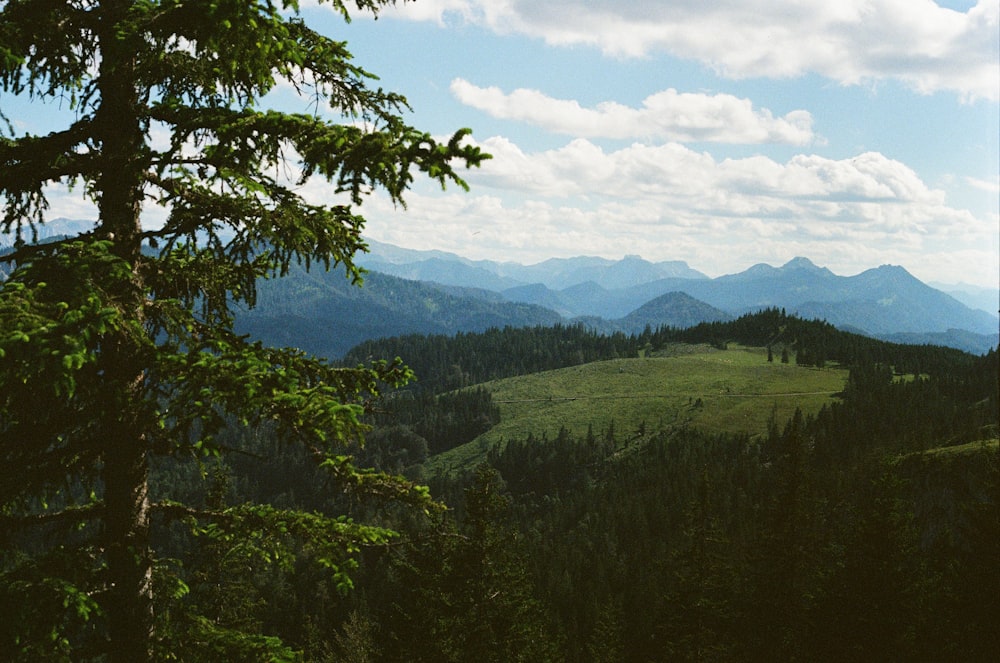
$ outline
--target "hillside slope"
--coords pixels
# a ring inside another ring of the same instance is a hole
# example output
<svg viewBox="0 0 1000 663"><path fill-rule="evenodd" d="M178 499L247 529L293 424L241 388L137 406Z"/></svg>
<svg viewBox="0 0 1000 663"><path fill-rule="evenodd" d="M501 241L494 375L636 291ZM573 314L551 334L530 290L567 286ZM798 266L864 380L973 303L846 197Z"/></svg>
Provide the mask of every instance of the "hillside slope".
<svg viewBox="0 0 1000 663"><path fill-rule="evenodd" d="M691 327L702 322L726 321L733 318L728 313L694 298L682 292L670 292L651 300L617 321L617 326L626 333L639 333L647 326L654 328L664 325L681 328Z"/></svg>
<svg viewBox="0 0 1000 663"><path fill-rule="evenodd" d="M237 314L236 330L271 345L298 347L307 352L332 359L339 358L351 348L368 339L413 333L426 334L452 334L462 331L482 331L491 327L551 325L562 321L558 313L533 305L492 299L416 281L410 281L374 272L366 275L363 287L352 286L340 271L305 270L297 267L284 279L260 282L257 308Z"/></svg>
<svg viewBox="0 0 1000 663"><path fill-rule="evenodd" d="M727 350L676 344L650 357L613 359L478 384L490 392L500 411L500 423L473 441L432 458L428 465L434 471L471 467L485 458L486 450L506 440L522 439L529 434L556 437L562 427L578 437L590 430L599 435L610 426L623 435L643 429L690 427L712 433L722 432L756 434L765 433L769 420L787 421L798 407L810 414L833 400L845 386L848 371L838 368L818 369L767 361L766 349L734 346Z"/></svg>

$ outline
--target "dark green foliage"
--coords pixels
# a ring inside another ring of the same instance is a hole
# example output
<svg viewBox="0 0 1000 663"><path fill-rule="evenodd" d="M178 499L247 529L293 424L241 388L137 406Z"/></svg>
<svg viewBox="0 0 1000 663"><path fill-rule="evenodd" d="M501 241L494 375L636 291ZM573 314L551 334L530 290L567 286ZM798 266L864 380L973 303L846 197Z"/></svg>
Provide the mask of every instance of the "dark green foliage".
<svg viewBox="0 0 1000 663"><path fill-rule="evenodd" d="M192 475L176 469L179 463L199 464L235 450L222 440L231 429L266 430L274 443L296 446L337 489L427 510L435 508L426 490L398 477L357 468L349 450L365 433L364 408L383 387L403 384L410 374L396 361L341 368L294 350L265 347L233 333L233 308L256 304L258 282L303 267L340 268L353 285L362 277L353 255L364 248L359 204L376 189L400 205L416 174L466 187L456 168L477 165L488 156L464 142L465 129L442 143L404 123L405 97L370 86L375 77L353 63L345 45L307 27L294 0L275 2L144 0L14 0L0 4L0 92L69 106L72 124L45 136L16 136L8 117L0 126L0 231L14 235L15 248L2 259L14 267L0 293L0 593L24 605L33 622L15 626L0 645L11 660L63 659L138 662L184 654L187 660L205 659L288 660L295 653L275 638L260 633L249 569L269 564L286 572L291 559L309 558L344 589L362 546L385 545L396 534L383 526L353 522L333 509L322 513L252 501L181 504L173 490L187 491ZM74 236L36 243L47 211L46 190L52 185L75 185L99 209L95 224ZM261 110L260 99L282 82L310 93L318 108L329 103L337 122L315 115ZM207 542L202 557L182 556L178 564L165 563L157 530L181 524ZM336 205L311 205L299 195L300 186L313 176L325 179L340 196ZM375 12L393 0L325 1L348 19L349 7ZM145 203L168 207L165 223L152 229L142 223ZM180 484L150 478L151 465L186 480ZM240 580L210 591L210 578L222 575Z"/></svg>
<svg viewBox="0 0 1000 663"><path fill-rule="evenodd" d="M797 362L820 367L829 362L864 369L876 365L889 366L895 373L917 375L950 372L957 367L970 365L976 358L959 350L937 346L914 346L891 343L839 330L822 321L801 319L777 309L766 309L731 321L704 323L685 329L662 327L631 335L619 333L604 335L580 325L492 329L478 333L460 333L453 336L433 335L413 335L366 341L346 354L342 362L349 367L373 358L389 360L405 356L422 387L439 393L494 379L566 367L599 360L636 356L647 347L656 351L672 343L705 343L722 348L728 342L760 347L776 344L782 348L781 362L787 363L795 353Z"/></svg>
<svg viewBox="0 0 1000 663"><path fill-rule="evenodd" d="M559 661L559 639L541 602L535 597L521 535L509 524L510 501L495 470L480 468L464 492L464 517L460 528L444 522L439 529L396 550L385 560L386 572L374 583L385 598L371 607L371 617L380 625L380 661L448 661L459 663L472 660L502 663L509 661Z"/></svg>
<svg viewBox="0 0 1000 663"><path fill-rule="evenodd" d="M510 440L487 454L490 466L470 476L426 477L435 493L453 509L423 523L372 502L357 513L378 513L406 534L387 546L365 549L349 596L308 565L252 571L230 564L221 586L190 588L202 600L215 600L211 591L230 592L230 619L257 624L315 660L566 660L570 661L925 660L988 660L995 649L996 572L1000 464L995 447L953 447L926 453L924 447L990 436L995 429L997 354L978 357L944 354L933 373L901 380L886 364L856 364L841 401L810 418L799 413L787 422L774 420L762 437L714 435L683 429L594 430ZM245 494L278 504L337 510L351 499L329 487L305 456L295 457L260 430L254 443L240 445L268 459L265 472L252 458L227 457L230 502ZM420 472L410 461L424 456L427 440L399 422L375 429L375 445L359 451L389 466ZM395 398L409 398L414 418L423 407L436 410L436 396L420 393L392 394L377 406L375 415L389 424ZM469 389L466 400L445 398L434 417L445 417L460 403L488 409L488 400ZM901 359L935 349L887 347ZM208 570L212 556L199 556L191 561Z"/></svg>
<svg viewBox="0 0 1000 663"><path fill-rule="evenodd" d="M828 330L841 359L854 367L842 400L811 418L798 414L789 422L774 421L768 434L759 440L710 436L680 429L666 434L647 428L627 435L611 429L575 438L564 430L552 439L543 435L507 441L487 457L506 482L518 531L524 533L536 596L555 614L567 660L886 660L984 659L983 652L995 643L990 615L996 608L989 581L974 589L975 578L996 577L983 567L996 558L995 540L979 532L995 532L997 496L988 497L996 481L997 462L960 461L962 453L943 474L938 456L924 456L922 448L995 436L997 353L978 358L937 348L911 348L879 343ZM868 363L870 356L929 369L922 377L901 379L887 362ZM434 481L435 489L462 515L461 493L452 483ZM920 505L937 491L952 495L947 504ZM978 486L973 493L955 495L952 491L966 484ZM953 517L959 504L975 523ZM890 460L899 453L910 453L902 466ZM976 607L956 608L965 599ZM941 488L926 486L933 476ZM805 328L824 333L822 324ZM747 328L762 321L746 319Z"/></svg>
<svg viewBox="0 0 1000 663"><path fill-rule="evenodd" d="M468 442L487 430L499 421L499 409L492 401L490 392L482 388L460 390L436 395L431 390L419 388L394 393L381 401L371 418L376 426L404 426L426 441L427 451L433 455Z"/></svg>
<svg viewBox="0 0 1000 663"><path fill-rule="evenodd" d="M895 468L905 482L903 493L913 505L913 515L919 527L917 531L919 550L926 553L925 561L934 583L922 608L932 616L917 633L917 644L927 660L960 659L974 661L989 661L1000 646L1000 636L996 629L982 628L983 624L1000 620L1000 581L996 561L1000 556L1000 448L974 443L959 453L911 454L902 459Z"/></svg>
<svg viewBox="0 0 1000 663"><path fill-rule="evenodd" d="M618 429L510 440L487 455L496 474L482 470L474 477L426 478L453 510L433 528L422 525L384 551L369 550L356 577L357 592L350 597L320 596L299 569L279 582L258 581L274 595L309 596L285 622L257 610L267 629L312 652L367 653L371 660L567 660L571 661L924 660L988 660L995 647L997 512L998 461L995 450L924 453L930 445L989 436L995 429L997 354L978 358L945 353L933 373L901 380L886 364L855 364L842 400L811 418L798 414L787 422L774 420L763 437L709 435L690 430ZM397 422L375 434L376 448L363 451L399 468L423 454L425 439ZM904 360L936 349L873 347ZM403 395L434 410L430 393ZM309 502L308 481L300 481L294 499ZM377 415L391 422L392 396ZM441 417L461 401L443 400ZM272 488L291 496L293 482ZM266 487L261 475L244 485Z"/></svg>
<svg viewBox="0 0 1000 663"><path fill-rule="evenodd" d="M403 356L413 359L408 365L414 371L419 385L436 392L452 390L494 379L571 366L604 359L635 356L648 340L618 333L608 336L588 330L582 325L546 327L490 329L481 333L459 333L452 337L415 335L368 341L352 349L342 361L347 366L370 359Z"/></svg>
<svg viewBox="0 0 1000 663"><path fill-rule="evenodd" d="M842 508L847 511L834 515L843 521L837 548L821 557L829 564L820 580L810 639L806 644L818 656L826 656L845 661L881 660L914 660L920 656L919 637L933 618L922 604L932 587L924 556L918 548L918 535L909 505L905 501L906 492L896 476L888 473L856 487L862 493Z"/></svg>

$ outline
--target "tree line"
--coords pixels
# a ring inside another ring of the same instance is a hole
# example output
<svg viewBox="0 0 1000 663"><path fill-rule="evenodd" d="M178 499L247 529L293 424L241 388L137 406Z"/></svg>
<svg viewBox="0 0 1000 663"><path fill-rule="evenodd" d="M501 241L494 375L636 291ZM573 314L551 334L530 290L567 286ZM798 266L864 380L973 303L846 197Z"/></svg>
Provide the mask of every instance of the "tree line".
<svg viewBox="0 0 1000 663"><path fill-rule="evenodd" d="M772 307L731 321L705 323L682 329L665 326L635 334L603 334L580 325L491 329L484 332L443 335L409 335L368 341L352 349L343 360L345 367L376 359L387 360L405 356L417 379L382 399L367 420L377 427L368 444L373 454L389 445L406 450L407 464L392 465L398 471L424 476L417 468L426 457L470 442L498 421L499 412L487 390L469 387L490 380L659 351L674 343L707 344L723 348L728 342L769 348L771 357L792 355L798 365L823 365L827 360L851 368L848 390L863 389L870 393L869 406L883 417L870 425L894 430L904 428L930 446L945 438L936 420L943 419L957 390L989 392L989 375L975 369L977 359L965 352L938 346L914 346L886 342L837 329L822 321L802 319ZM920 406L904 404L900 412L884 406L888 399L884 392L900 389L926 393ZM984 403L975 417L962 415L970 431L965 437L976 434L990 419L991 403ZM896 375L910 375L913 383L907 387L896 384ZM848 454L849 442L841 442L836 453ZM968 375L979 375L980 382L972 385Z"/></svg>
<svg viewBox="0 0 1000 663"><path fill-rule="evenodd" d="M814 415L772 421L763 436L715 435L684 428L590 429L584 435L532 433L490 450L484 465L466 474L421 475L446 511L414 512L385 491L362 496L316 465L310 450L284 444L275 427L230 420L216 441L223 448L243 449L192 465L163 457L152 466L153 500L169 495L206 513L252 504L365 522L399 535L360 546L356 560L339 559L343 573L329 573L315 560L332 552L275 531L232 547L233 531L160 513L156 549L177 586L157 598L157 614L178 631L200 633L199 615L213 615L211 646L187 648L183 660L210 660L223 651L239 651L243 660L498 661L817 660L987 660L998 644L992 627L999 587L993 565L1000 543L1000 449L975 442L996 436L998 357L994 352L982 357L957 355L934 372L902 379L883 363L854 366L841 399ZM385 395L369 415L375 424L364 447L349 448L354 464L390 473L420 471L433 430L452 430L459 440L487 423L457 412L492 411L487 392L476 389L440 394L403 391ZM7 621L5 642L30 633L22 620ZM86 619L72 618L71 642L86 641ZM22 554L31 556L40 539L20 538ZM395 398L404 398L399 421L390 415ZM17 585L6 583L4 599L18 600ZM936 450L944 443L957 450L951 455Z"/></svg>
<svg viewBox="0 0 1000 663"><path fill-rule="evenodd" d="M359 348L347 365L334 365L295 349L266 347L234 332L234 310L257 304L258 284L302 266L340 269L356 284L364 221L358 209L374 190L401 206L416 175L465 188L460 169L489 159L459 131L442 141L405 123L406 97L373 85L374 76L353 61L345 45L308 27L295 2L21 1L0 4L0 93L69 106L73 119L45 135L15 135L13 119L0 114L0 230L15 237L0 295L0 656L10 661L616 660L805 658L975 660L997 650L996 634L983 625L996 612L997 466L993 448L924 456L919 449L974 439L996 429L996 352L981 359L940 349L882 344L772 311L728 324L603 336L577 326L387 341ZM776 344L813 363L837 361L853 369L842 407L775 424L765 440L705 436L693 431L594 431L584 439L535 437L494 451L488 464L466 476L426 477L432 489L403 476L429 455L492 425L496 411L483 393L448 394L482 380L638 353L669 342ZM92 229L38 244L52 185L73 186L98 209ZM346 121L261 109L261 100L278 85L290 85ZM313 205L299 195L312 177L322 177L340 196L335 204ZM392 4L386 0L324 0L345 18ZM406 357L426 390L379 398L413 377L395 356ZM168 210L162 226L144 224L143 207L153 203Z"/></svg>
<svg viewBox="0 0 1000 663"><path fill-rule="evenodd" d="M561 368L600 360L638 356L640 351L656 351L671 343L708 344L718 347L731 343L770 348L780 354L784 350L800 364L811 365L836 362L845 367L880 365L889 367L897 373L919 375L933 373L971 362L973 356L960 350L934 345L910 345L888 342L838 329L824 321L803 319L776 308L766 308L729 321L707 322L686 328L648 326L638 334L613 333L605 334L580 324L545 326L492 328L483 332L458 333L452 336L415 334L367 341L350 350L341 361L344 366L354 366L374 358L388 360L401 356L417 377L409 388L423 388L439 393L495 379Z"/></svg>
<svg viewBox="0 0 1000 663"><path fill-rule="evenodd" d="M459 527L475 518L463 504L468 491L481 490L482 473L492 473L492 489L507 496L500 518L521 566L509 571L514 582L531 585L531 598L544 608L550 660L592 661L725 660L990 660L1000 642L992 625L1000 608L995 560L1000 552L1000 450L997 446L996 352L928 378L902 381L871 367L876 376L854 375L842 401L810 417L798 413L788 422L773 421L765 436L711 435L694 430L591 431L579 438L563 430L554 438L531 435L496 448L475 477L443 476L430 485L455 508ZM433 660L413 644L395 652L384 650L385 660ZM505 636L527 645L533 634L522 623ZM367 604L372 627L386 627L378 604ZM411 551L392 563L419 566L420 551ZM951 453L926 450L942 443L972 445ZM417 614L428 607L415 602L410 609ZM447 612L438 612L437 623L447 622Z"/></svg>
<svg viewBox="0 0 1000 663"><path fill-rule="evenodd" d="M492 661L825 660L989 660L1000 643L993 627L1000 589L994 563L1000 551L1000 453L996 443L998 353L977 357L935 348L875 347L879 359L922 362L934 371L903 377L882 361L856 361L841 398L810 417L797 412L789 421L772 420L763 436L717 435L690 429L591 429L585 435L531 433L490 450L485 464L467 474L424 477L449 511L422 521L377 504L351 506L393 521L405 535L397 543L367 549L352 576L353 590L343 594L303 565L257 585L271 591L246 608L263 632L275 633L309 660L462 661L474 657ZM372 460L399 469L398 459L376 455L413 448L380 442ZM400 424L385 419L371 436L399 434ZM314 481L296 481L292 471L280 497ZM294 606L277 614L265 606Z"/></svg>

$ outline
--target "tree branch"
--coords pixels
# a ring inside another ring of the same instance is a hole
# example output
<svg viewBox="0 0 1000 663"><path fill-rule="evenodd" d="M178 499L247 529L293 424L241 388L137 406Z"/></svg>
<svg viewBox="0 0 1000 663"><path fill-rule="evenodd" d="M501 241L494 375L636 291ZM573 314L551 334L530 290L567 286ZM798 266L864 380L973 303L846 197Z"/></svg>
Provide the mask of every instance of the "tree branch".
<svg viewBox="0 0 1000 663"><path fill-rule="evenodd" d="M104 514L104 505L102 501L96 501L90 504L78 506L74 506L58 511L16 516L12 515L0 515L0 530L4 530L8 534L17 531L53 523L74 522L81 522L101 518Z"/></svg>

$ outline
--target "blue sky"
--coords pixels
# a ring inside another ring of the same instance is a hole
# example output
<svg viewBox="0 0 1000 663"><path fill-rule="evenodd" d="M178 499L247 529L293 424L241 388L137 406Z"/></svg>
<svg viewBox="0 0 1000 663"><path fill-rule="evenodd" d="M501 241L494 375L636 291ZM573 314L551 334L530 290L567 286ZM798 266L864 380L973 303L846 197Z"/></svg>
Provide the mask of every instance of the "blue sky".
<svg viewBox="0 0 1000 663"><path fill-rule="evenodd" d="M532 263L551 257L640 255L649 260L682 260L712 276L740 271L758 262L779 265L801 255L840 274L853 274L885 263L901 265L922 280L997 287L1000 276L1000 105L1000 2L905 0L586 0L420 0L385 10L376 22L360 14L348 25L327 7L304 2L304 19L324 33L347 42L357 61L411 101L413 125L443 136L460 127L472 127L474 140L495 158L468 176L471 192L418 184L403 211L376 194L362 208L370 238L411 248L447 250L467 257ZM86 205L71 196L53 195L53 214L86 219ZM46 111L4 108L26 128L51 122ZM332 200L330 191L315 181L303 190L314 201ZM292 108L302 104L286 92L274 94L273 103Z"/></svg>
<svg viewBox="0 0 1000 663"><path fill-rule="evenodd" d="M345 28L331 19L328 30L347 39L358 60L411 100L414 124L440 134L465 125L496 159L469 175L470 194L419 187L405 212L374 204L368 213L370 237L410 247L448 250L470 257L532 262L555 256L639 254L650 260L680 259L712 276L739 271L759 262L780 264L800 254L845 275L886 263L900 264L923 280L998 285L1000 69L997 1L932 3L924 0L754 1L699 2L655 0L568 2L561 0L419 0L383 14L378 21L357 20ZM306 13L327 26L327 9Z"/></svg>

